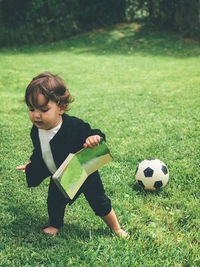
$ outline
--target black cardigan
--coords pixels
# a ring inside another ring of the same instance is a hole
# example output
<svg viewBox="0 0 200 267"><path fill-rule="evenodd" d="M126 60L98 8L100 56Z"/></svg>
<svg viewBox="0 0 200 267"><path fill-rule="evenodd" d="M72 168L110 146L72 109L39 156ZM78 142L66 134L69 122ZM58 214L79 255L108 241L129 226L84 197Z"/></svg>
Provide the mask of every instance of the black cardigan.
<svg viewBox="0 0 200 267"><path fill-rule="evenodd" d="M83 144L84 144L87 137L93 135L100 135L105 141L105 136L100 130L96 129L91 129L90 125L79 119L75 117L70 116L66 114L62 114L63 122L59 130L50 142L50 145L55 163L56 167L58 168L70 153L75 153L79 150L83 148ZM34 148L32 156L30 157L31 163L27 165L26 170L26 178L28 187L35 187L39 185L45 178L52 175L52 174L48 169L42 157L42 153L41 148L38 131L37 127L33 125L31 132L31 137L33 144Z"/></svg>

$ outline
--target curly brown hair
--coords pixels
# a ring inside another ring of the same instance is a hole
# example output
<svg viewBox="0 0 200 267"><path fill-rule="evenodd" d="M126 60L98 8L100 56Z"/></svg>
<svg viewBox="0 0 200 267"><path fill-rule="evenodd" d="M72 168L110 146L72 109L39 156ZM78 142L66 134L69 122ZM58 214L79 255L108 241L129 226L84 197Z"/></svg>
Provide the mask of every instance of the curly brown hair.
<svg viewBox="0 0 200 267"><path fill-rule="evenodd" d="M46 101L45 105L47 105L50 100L55 102L58 106L61 106L66 105L68 109L69 104L73 102L73 98L67 88L63 80L57 75L55 75L49 72L44 72L33 78L29 85L27 86L25 94L25 101L28 107L29 106L39 107L38 100L38 95L41 94L45 96Z"/></svg>

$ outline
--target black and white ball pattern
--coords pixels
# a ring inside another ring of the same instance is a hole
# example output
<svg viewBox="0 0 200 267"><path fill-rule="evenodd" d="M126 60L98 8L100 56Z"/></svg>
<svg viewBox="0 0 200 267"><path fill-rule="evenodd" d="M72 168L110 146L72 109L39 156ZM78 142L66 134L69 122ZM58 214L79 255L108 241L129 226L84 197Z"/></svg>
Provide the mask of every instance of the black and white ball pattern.
<svg viewBox="0 0 200 267"><path fill-rule="evenodd" d="M136 170L136 180L138 181L139 185L143 187L146 190L157 190L163 187L168 183L169 177L169 172L167 167L161 160L157 159L146 159L139 163L139 164Z"/></svg>

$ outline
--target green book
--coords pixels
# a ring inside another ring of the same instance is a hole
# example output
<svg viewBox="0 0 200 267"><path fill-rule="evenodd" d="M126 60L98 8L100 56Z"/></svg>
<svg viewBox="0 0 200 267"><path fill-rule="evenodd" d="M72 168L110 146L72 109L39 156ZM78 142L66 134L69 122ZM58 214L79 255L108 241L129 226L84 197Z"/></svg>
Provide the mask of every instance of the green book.
<svg viewBox="0 0 200 267"><path fill-rule="evenodd" d="M75 195L78 191L88 176L94 172L113 159L111 154L105 142L101 139L98 147L92 148L85 148L81 150L74 154L70 153L68 156L58 169L53 176L54 181L65 197L73 199Z"/></svg>

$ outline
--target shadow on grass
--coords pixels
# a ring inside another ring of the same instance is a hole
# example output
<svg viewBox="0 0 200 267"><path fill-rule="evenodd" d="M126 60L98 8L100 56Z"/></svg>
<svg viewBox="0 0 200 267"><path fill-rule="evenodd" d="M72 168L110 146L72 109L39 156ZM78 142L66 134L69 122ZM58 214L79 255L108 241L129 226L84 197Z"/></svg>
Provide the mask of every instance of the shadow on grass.
<svg viewBox="0 0 200 267"><path fill-rule="evenodd" d="M100 227L96 229L90 229L90 226L86 227L82 226L82 224L76 223L71 223L67 224L65 223L62 228L58 236L63 237L67 239L75 238L80 239L83 241L90 239L91 239L94 237L106 237L111 236L111 232L106 228L105 229Z"/></svg>
<svg viewBox="0 0 200 267"><path fill-rule="evenodd" d="M164 195L168 194L165 192L164 193L162 188L154 191L152 190L145 190L137 183L136 183L132 185L132 190L139 193L139 194L144 196L153 195L158 196L162 195L164 198Z"/></svg>
<svg viewBox="0 0 200 267"><path fill-rule="evenodd" d="M90 226L86 227L84 223L74 222L64 223L64 224L56 238L50 235L44 234L42 230L48 225L48 217L47 213L42 215L39 209L32 210L33 207L27 205L21 206L21 204L13 203L9 204L9 208L4 211L5 215L7 212L8 216L12 216L12 219L9 223L9 220L5 221L1 221L2 236L4 236L4 241L9 242L12 240L20 243L20 245L26 246L26 244L32 244L39 243L40 247L46 248L47 244L51 246L51 242L55 246L54 240L56 242L61 242L63 239L66 242L71 242L71 240L80 240L80 239L84 242L89 240L93 238L106 237L111 236L111 234L107 228L105 229L101 227L93 229Z"/></svg>
<svg viewBox="0 0 200 267"><path fill-rule="evenodd" d="M84 34L81 34L64 40L48 44L30 46L26 46L9 49L0 49L5 53L26 53L30 54L39 53L43 53L62 52L73 53L77 55L86 53L89 54L93 54L97 56L114 55L123 55L129 57L136 55L149 56L176 57L176 58L200 56L200 43L188 38L184 38L179 34L174 33L168 30L162 30L150 24L142 24L132 23L130 24L119 24L112 27L98 30Z"/></svg>

